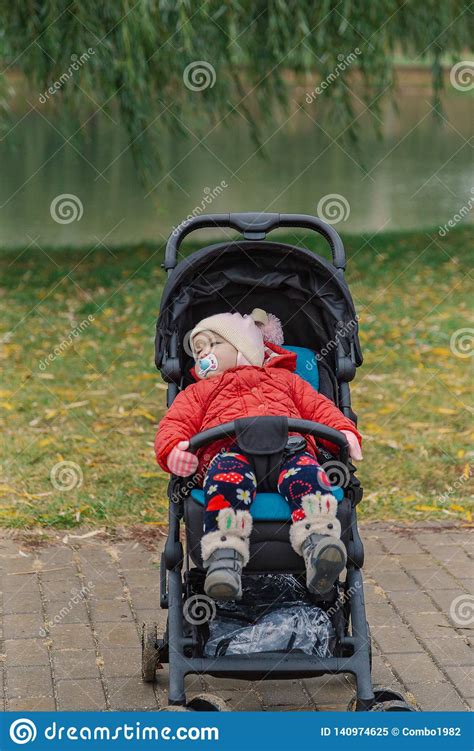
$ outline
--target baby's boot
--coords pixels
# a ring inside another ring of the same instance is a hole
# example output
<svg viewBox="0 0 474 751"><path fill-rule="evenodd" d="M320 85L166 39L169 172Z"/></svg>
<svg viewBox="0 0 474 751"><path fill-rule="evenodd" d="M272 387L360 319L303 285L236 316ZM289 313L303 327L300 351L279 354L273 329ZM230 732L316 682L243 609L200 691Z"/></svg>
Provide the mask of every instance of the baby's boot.
<svg viewBox="0 0 474 751"><path fill-rule="evenodd" d="M339 575L346 565L347 557L345 547L340 538L341 531L340 522L336 517L337 509L337 502L332 494L322 494L318 492L303 497L301 510L298 514L290 529L290 539L293 549L304 558L307 573L306 582L307 588L311 593L321 596L329 593Z"/></svg>
<svg viewBox="0 0 474 751"><path fill-rule="evenodd" d="M217 518L218 529L204 535L201 540L201 546L203 565L207 572L204 587L205 594L214 599L223 600L239 600L242 596L242 588L241 581L242 569L249 561L249 538L252 527L252 517L248 511L225 508L219 511Z"/></svg>

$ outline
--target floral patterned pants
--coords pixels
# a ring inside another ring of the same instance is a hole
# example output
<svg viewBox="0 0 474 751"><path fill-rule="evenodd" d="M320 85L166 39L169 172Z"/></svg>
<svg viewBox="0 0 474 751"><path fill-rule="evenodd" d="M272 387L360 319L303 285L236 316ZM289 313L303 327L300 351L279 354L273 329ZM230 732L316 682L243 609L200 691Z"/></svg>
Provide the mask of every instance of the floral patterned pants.
<svg viewBox="0 0 474 751"><path fill-rule="evenodd" d="M217 514L222 508L229 507L248 510L256 494L256 479L250 460L240 452L238 446L232 445L229 450L218 454L213 458L207 470L203 485L205 496L205 514L203 532L208 533L217 529ZM332 486L326 474L312 454L305 452L300 452L285 459L282 463L277 485L278 491L288 502L294 523L305 517L301 505L301 498L309 493L319 492L326 494L331 492Z"/></svg>

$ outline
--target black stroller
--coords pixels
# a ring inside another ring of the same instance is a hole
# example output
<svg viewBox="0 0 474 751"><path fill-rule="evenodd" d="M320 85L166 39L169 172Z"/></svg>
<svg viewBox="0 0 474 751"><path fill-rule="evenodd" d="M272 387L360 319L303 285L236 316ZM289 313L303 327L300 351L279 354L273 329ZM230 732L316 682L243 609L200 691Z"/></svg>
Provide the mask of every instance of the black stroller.
<svg viewBox="0 0 474 751"><path fill-rule="evenodd" d="M169 488L169 531L161 562L160 608L169 610L165 633L159 635L157 624L143 624L142 673L144 681L155 681L157 669L169 662L168 709L221 710L226 706L218 697L204 693L186 704L185 676L191 673L250 680L321 676L330 673L351 673L356 677L357 693L349 709L384 711L411 711L402 694L388 689L374 690L371 679L371 637L366 619L361 569L365 552L357 529L356 508L362 497L362 489L348 456L348 446L344 434L323 425L306 420L262 416L246 418L211 428L191 438L189 450L194 451L222 437L235 436L236 428L255 438L253 460L257 478L257 496L251 508L254 523L250 541L250 561L243 573L258 578L280 571L300 578L304 573L304 560L294 552L289 541L290 512L276 491L275 472L282 454L271 436L292 433L310 434L340 447L336 458L322 453L322 460L334 464L339 496L338 513L348 557L345 581L338 581L319 606L329 613L336 637L331 656L316 657L297 650L205 657L203 648L209 631L206 619L186 618L186 608L190 600L205 613L209 598L202 594L204 578L200 548L204 516L203 493L190 478L171 477ZM156 329L156 364L168 386L168 407L179 391L193 381L189 371L194 362L183 339L200 319L226 310L245 313L257 306L271 311L282 321L286 348L297 353L297 373L330 399L352 420L358 419L351 408L349 384L362 361L355 308L344 277L345 257L343 242L333 227L312 216L248 213L200 216L183 222L171 235L167 244L164 266L168 273ZM332 252L332 263L302 247L266 240L266 233L278 227L310 229L328 241ZM200 249L177 263L179 247L186 236L201 228L224 228L237 230L244 239L232 239ZM180 538L180 520L185 519L186 554ZM268 504L269 493L273 494L273 504Z"/></svg>

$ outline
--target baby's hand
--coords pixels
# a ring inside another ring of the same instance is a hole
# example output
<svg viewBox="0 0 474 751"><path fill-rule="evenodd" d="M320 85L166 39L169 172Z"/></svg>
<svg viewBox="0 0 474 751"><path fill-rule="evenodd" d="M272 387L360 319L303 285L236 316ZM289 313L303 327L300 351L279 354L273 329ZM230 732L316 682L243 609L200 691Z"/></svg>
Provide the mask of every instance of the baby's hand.
<svg viewBox="0 0 474 751"><path fill-rule="evenodd" d="M356 436L352 431L342 430L341 432L346 436L349 446L349 453L351 458L357 461L363 460L363 457L359 443L359 442Z"/></svg>
<svg viewBox="0 0 474 751"><path fill-rule="evenodd" d="M168 456L167 465L171 473L183 477L191 475L195 472L199 465L199 461L197 456L190 452L186 451L189 445L189 441L185 440L186 441L180 441L172 450Z"/></svg>

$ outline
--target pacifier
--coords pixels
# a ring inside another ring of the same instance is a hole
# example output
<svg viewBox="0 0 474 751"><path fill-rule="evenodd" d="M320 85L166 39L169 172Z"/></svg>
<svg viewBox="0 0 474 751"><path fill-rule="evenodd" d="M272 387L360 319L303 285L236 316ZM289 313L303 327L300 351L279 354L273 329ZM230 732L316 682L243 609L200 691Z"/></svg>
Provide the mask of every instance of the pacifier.
<svg viewBox="0 0 474 751"><path fill-rule="evenodd" d="M216 356L211 353L203 358L198 360L198 373L199 377L206 377L209 372L214 371L218 369L218 362Z"/></svg>

